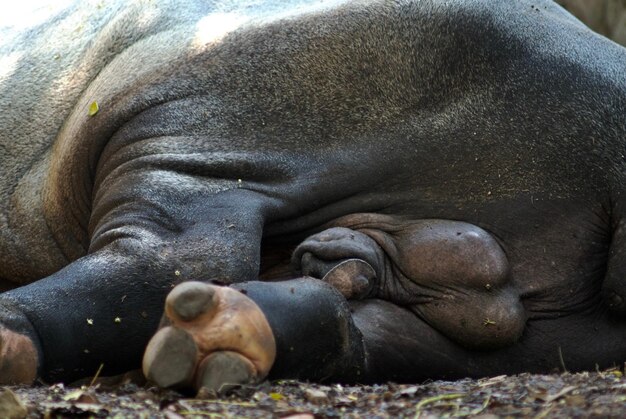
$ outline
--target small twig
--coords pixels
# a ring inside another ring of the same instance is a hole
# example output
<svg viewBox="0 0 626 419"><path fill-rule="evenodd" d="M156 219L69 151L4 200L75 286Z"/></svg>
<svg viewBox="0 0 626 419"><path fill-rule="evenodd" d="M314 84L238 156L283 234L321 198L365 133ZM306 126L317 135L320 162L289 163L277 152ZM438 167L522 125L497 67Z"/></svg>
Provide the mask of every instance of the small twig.
<svg viewBox="0 0 626 419"><path fill-rule="evenodd" d="M564 372L567 373L569 373L568 369L566 368L562 352L561 346L558 346L558 351L560 362Z"/></svg>
<svg viewBox="0 0 626 419"><path fill-rule="evenodd" d="M198 404L206 404L204 403L216 404L232 406L247 407L258 407L258 404L249 402L222 401L222 400L198 399L180 399L179 403L183 402L189 405Z"/></svg>
<svg viewBox="0 0 626 419"><path fill-rule="evenodd" d="M204 416L212 418L222 418L226 417L225 415L220 413L208 412L192 410L193 411L181 411L177 413L184 416L189 415L200 416Z"/></svg>
<svg viewBox="0 0 626 419"><path fill-rule="evenodd" d="M550 403L562 397L568 393L572 391L577 389L579 387L573 386L567 386L557 393L548 397L547 398L545 402Z"/></svg>
<svg viewBox="0 0 626 419"><path fill-rule="evenodd" d="M480 380L478 386L482 388L486 387L500 383L506 379L508 375L499 375L501 376L492 377L488 379L484 379Z"/></svg>
<svg viewBox="0 0 626 419"><path fill-rule="evenodd" d="M91 388L94 384L98 378L103 368L104 364L105 363L101 363L97 371L91 381L88 387Z"/></svg>
<svg viewBox="0 0 626 419"><path fill-rule="evenodd" d="M445 394L431 397L423 399L416 405L415 419L418 419L421 413L420 410L426 405L440 401L448 400L452 400L464 397L467 395L464 393L452 393L450 394Z"/></svg>
<svg viewBox="0 0 626 419"><path fill-rule="evenodd" d="M605 378L603 373L602 372L599 367L599 364L596 363L595 365L595 369L597 373L598 373L600 377L604 379Z"/></svg>

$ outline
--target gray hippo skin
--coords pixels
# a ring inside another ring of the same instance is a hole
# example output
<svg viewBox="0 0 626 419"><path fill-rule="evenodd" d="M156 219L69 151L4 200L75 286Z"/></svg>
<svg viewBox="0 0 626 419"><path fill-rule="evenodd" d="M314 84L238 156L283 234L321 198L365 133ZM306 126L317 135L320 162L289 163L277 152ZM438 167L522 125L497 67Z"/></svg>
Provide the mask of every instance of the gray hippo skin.
<svg viewBox="0 0 626 419"><path fill-rule="evenodd" d="M6 291L0 295L0 383L31 382L38 376L48 380L69 380L94 373L101 363L109 374L140 367L159 385L221 388L224 383L257 381L267 376L366 382L550 371L564 366L573 371L620 364L626 359L626 195L626 49L592 32L550 0L500 1L124 1L100 3L77 2L20 31L0 30L0 274Z"/></svg>

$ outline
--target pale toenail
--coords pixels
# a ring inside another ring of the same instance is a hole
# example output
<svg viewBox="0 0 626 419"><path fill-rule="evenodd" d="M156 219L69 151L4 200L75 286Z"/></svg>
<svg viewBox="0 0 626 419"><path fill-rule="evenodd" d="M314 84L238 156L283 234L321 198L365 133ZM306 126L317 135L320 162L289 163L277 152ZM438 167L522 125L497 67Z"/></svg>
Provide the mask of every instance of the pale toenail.
<svg viewBox="0 0 626 419"><path fill-rule="evenodd" d="M226 392L237 386L254 382L256 377L254 372L254 368L250 361L237 353L229 351L220 351L209 355L201 362L198 368L198 375L196 381L196 388L203 388L220 393Z"/></svg>
<svg viewBox="0 0 626 419"><path fill-rule="evenodd" d="M215 291L213 287L205 283L193 281L194 282L186 282L179 285L174 288L167 297L166 304L182 321L190 321L209 310L216 304L214 297Z"/></svg>
<svg viewBox="0 0 626 419"><path fill-rule="evenodd" d="M162 387L182 386L189 385L193 377L198 355L198 349L192 337L186 331L173 327L167 327L158 331L149 343L144 354L143 365L143 372L147 379Z"/></svg>

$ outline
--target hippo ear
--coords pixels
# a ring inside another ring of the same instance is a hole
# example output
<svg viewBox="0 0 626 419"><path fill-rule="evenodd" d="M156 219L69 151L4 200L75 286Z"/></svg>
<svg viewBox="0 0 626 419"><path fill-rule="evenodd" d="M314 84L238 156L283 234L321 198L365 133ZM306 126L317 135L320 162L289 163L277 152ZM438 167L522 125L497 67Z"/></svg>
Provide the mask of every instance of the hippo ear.
<svg viewBox="0 0 626 419"><path fill-rule="evenodd" d="M343 261L331 269L321 280L335 287L346 299L362 299L369 296L376 278L376 273L372 266L368 263L360 259L348 259Z"/></svg>

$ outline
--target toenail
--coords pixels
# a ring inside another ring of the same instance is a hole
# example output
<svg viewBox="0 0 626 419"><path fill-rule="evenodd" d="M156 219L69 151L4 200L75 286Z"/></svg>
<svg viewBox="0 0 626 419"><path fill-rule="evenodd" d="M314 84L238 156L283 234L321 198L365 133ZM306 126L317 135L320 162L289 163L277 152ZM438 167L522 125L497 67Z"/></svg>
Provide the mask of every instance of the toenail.
<svg viewBox="0 0 626 419"><path fill-rule="evenodd" d="M144 354L142 368L147 379L154 382L161 387L185 386L190 384L192 379L198 355L198 349L192 337L188 333L183 330L172 327L166 327L158 331L149 343Z"/></svg>
<svg viewBox="0 0 626 419"><path fill-rule="evenodd" d="M190 321L209 310L214 304L214 296L215 292L212 287L200 282L186 282L174 288L167 298L166 303L182 321Z"/></svg>

